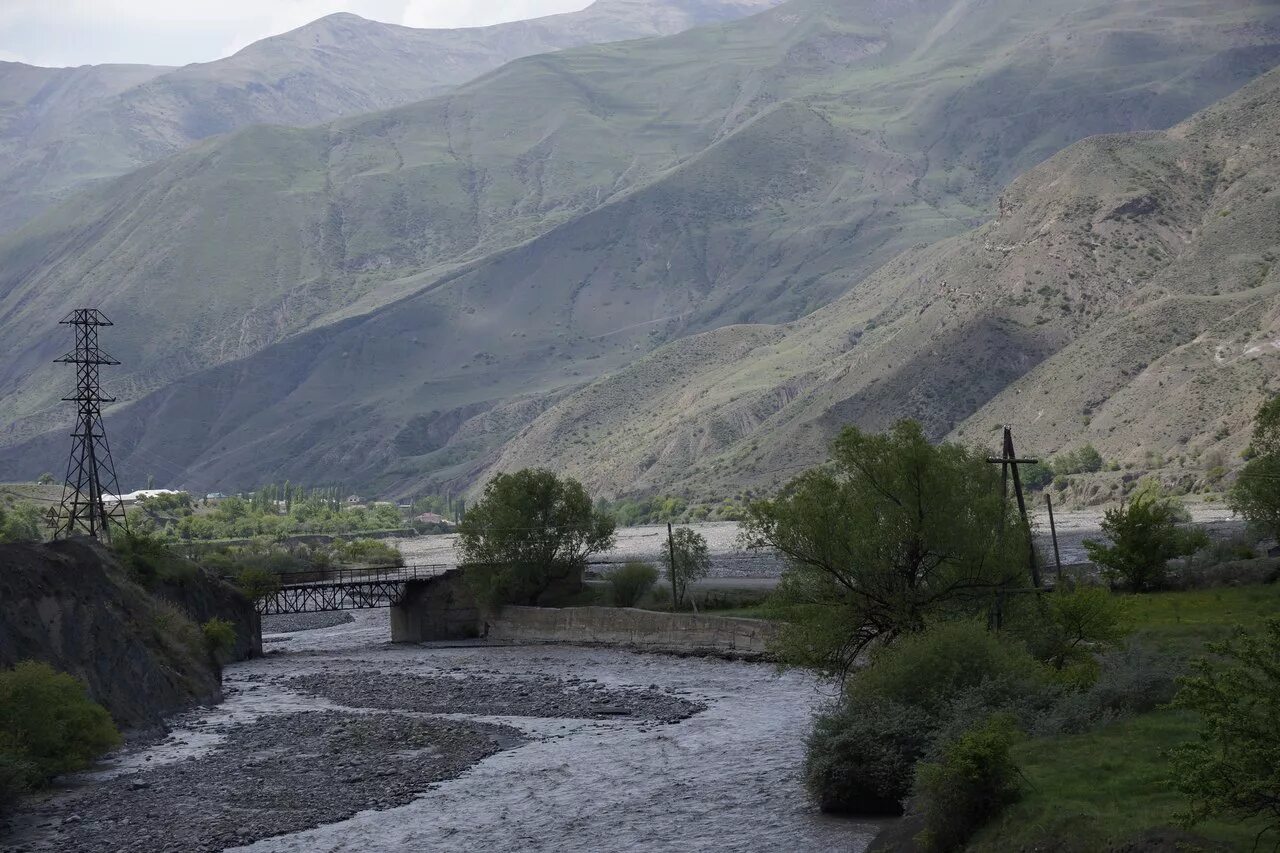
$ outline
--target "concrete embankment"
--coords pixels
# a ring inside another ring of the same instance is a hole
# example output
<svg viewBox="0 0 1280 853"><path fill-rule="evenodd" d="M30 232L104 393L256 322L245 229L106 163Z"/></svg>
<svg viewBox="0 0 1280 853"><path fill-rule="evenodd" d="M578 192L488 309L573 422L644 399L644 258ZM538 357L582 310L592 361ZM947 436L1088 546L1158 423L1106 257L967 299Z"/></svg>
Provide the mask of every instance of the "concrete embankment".
<svg viewBox="0 0 1280 853"><path fill-rule="evenodd" d="M432 578L409 583L403 599L390 610L392 642L403 643L456 640L477 637L499 642L584 644L689 654L714 654L747 658L763 658L777 626L764 620L593 606L567 608L506 606L496 613L486 613L478 606L465 581L465 569L455 569Z"/></svg>
<svg viewBox="0 0 1280 853"><path fill-rule="evenodd" d="M762 620L682 613L669 613L623 608L591 607L563 608L506 607L498 615L485 618L484 637L497 641L589 644L678 653L717 654L748 658L761 658L767 654L767 644L776 632L775 624Z"/></svg>
<svg viewBox="0 0 1280 853"><path fill-rule="evenodd" d="M261 653L259 621L251 602L236 590L203 572L157 585L149 592L134 582L112 554L92 540L80 539L46 544L0 545L0 668L8 668L23 660L41 660L84 681L92 698L104 706L121 728L148 728L162 725L166 715L196 704L217 701L221 696L220 667L210 654L199 625L215 616L232 622L237 631L236 660Z"/></svg>

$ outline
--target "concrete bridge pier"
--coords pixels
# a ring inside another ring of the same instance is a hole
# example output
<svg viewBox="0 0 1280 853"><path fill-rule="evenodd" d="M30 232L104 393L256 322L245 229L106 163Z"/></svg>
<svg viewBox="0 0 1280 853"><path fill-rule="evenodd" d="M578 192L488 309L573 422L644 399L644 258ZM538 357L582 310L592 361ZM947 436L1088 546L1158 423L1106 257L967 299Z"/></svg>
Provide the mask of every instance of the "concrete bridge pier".
<svg viewBox="0 0 1280 853"><path fill-rule="evenodd" d="M398 603L393 603L390 610L391 640L397 643L413 643L474 638L480 636L480 614L475 600L465 585L462 569L454 569L432 578L408 581Z"/></svg>

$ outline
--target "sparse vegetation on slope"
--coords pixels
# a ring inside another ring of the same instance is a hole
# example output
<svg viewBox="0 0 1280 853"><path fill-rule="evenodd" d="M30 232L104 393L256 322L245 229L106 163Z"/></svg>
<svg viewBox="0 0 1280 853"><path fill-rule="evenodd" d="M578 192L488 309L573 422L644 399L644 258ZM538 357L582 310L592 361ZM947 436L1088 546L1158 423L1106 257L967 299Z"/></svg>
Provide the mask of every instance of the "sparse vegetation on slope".
<svg viewBox="0 0 1280 853"><path fill-rule="evenodd" d="M494 469L548 459L604 494L676 490L692 499L747 486L772 488L823 457L826 443L847 422L878 430L904 416L918 418L929 436L993 443L999 424L1013 424L1021 450L1072 462L1071 470L1091 470L1100 459L1138 471L1170 465L1179 478L1197 484L1222 483L1247 443L1249 414L1277 388L1275 308L1280 288L1278 205L1280 201L1280 73L1274 72L1167 133L1096 137L1076 144L1015 181L998 202L999 216L971 233L901 255L829 307L788 325L732 327L676 342L553 405L505 448ZM1076 457L1086 446L1097 450L1087 461Z"/></svg>
<svg viewBox="0 0 1280 853"><path fill-rule="evenodd" d="M968 229L1012 176L1085 133L1165 127L1266 69L1275 50L1272 4L1175 3L1001 0L978 15L948 15L953 3L880 4L793 0L760 16L667 38L569 51L519 61L443 98L308 130L252 129L122 179L0 241L0 298L17 373L0 379L10 442L48 428L60 418L44 320L90 289L113 320L126 397L163 389L119 416L135 440L118 446L122 474L165 463L203 485L250 482L335 467L352 482L418 487L425 475L468 482L491 452L573 387L622 368L666 340L733 323L790 320L835 299L900 251ZM831 332L747 359L710 394L651 376L667 414L723 405L722 415L669 431L638 410L633 421L594 415L562 422L554 452L594 466L597 448L634 483L658 461L657 483L679 470L720 494L732 493L712 467L768 470L824 446L831 433L797 423L797 440L752 449L746 435L799 403L804 389L834 381L827 421L847 421L852 409L884 408L886 421L929 407L965 379L964 406L975 409L1062 341L1061 323L1038 328L1039 301L1023 306L1030 328L978 322L987 309L935 291L966 293L970 275L922 270L906 279L881 278ZM54 455L31 444L0 462L17 467ZM968 349L962 358L924 360L914 349L926 339L939 354ZM1008 361L968 383L988 353L1000 350ZM954 301L973 322L935 328ZM913 325L907 315L927 292L933 305ZM1127 49L1136 14L1141 20L1142 48ZM953 423L939 410L928 423L931 432ZM842 374L857 353L873 357Z"/></svg>

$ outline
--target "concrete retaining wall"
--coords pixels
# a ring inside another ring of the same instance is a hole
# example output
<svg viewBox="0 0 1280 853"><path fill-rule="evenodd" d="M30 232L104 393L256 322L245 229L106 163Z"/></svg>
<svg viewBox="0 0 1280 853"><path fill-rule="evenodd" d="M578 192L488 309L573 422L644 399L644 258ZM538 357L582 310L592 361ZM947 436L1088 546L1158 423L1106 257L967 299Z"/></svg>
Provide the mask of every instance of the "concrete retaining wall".
<svg viewBox="0 0 1280 853"><path fill-rule="evenodd" d="M430 579L407 583L403 601L390 609L392 642L416 642L452 640L476 637L480 632L479 612L474 599L464 583L462 569L455 569Z"/></svg>
<svg viewBox="0 0 1280 853"><path fill-rule="evenodd" d="M666 613L633 609L597 607L562 608L505 607L500 614L486 618L484 635L489 639L516 642L551 642L605 644L662 651L730 654L754 657L765 654L767 641L777 632L775 624L761 620L678 613Z"/></svg>

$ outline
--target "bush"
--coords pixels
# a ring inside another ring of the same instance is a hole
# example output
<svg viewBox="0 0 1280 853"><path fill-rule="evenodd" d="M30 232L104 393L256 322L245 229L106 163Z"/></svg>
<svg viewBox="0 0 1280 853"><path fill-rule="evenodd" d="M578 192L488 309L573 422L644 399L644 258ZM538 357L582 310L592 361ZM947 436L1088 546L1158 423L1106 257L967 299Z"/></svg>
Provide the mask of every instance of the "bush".
<svg viewBox="0 0 1280 853"><path fill-rule="evenodd" d="M1104 575L1113 583L1135 592L1158 590L1166 584L1167 562L1174 557L1192 554L1209 544L1204 531L1180 529L1177 524L1186 512L1177 501L1164 495L1155 486L1139 489L1129 502L1106 512L1101 526L1102 530L1111 541L1110 545L1086 539L1084 545L1090 559L1101 567Z"/></svg>
<svg viewBox="0 0 1280 853"><path fill-rule="evenodd" d="M654 566L643 562L629 562L608 576L612 598L612 602L615 607L634 607L653 586L658 579L658 571Z"/></svg>
<svg viewBox="0 0 1280 853"><path fill-rule="evenodd" d="M1061 589L1048 598L1045 607L1047 619L1036 644L1040 653L1036 656L1058 671L1062 671L1070 664L1085 664L1092 660L1093 652L1101 647L1114 646L1132 630L1126 600L1101 587L1080 587L1073 590Z"/></svg>
<svg viewBox="0 0 1280 853"><path fill-rule="evenodd" d="M215 617L202 624L202 631L206 645L212 655L222 661L233 652L236 644L236 633L233 624L226 620Z"/></svg>
<svg viewBox="0 0 1280 853"><path fill-rule="evenodd" d="M1038 691L1046 682L1045 671L1021 643L1010 637L997 635L978 623L959 621L940 624L882 649L873 657L871 665L854 675L848 685L851 694L888 700L917 708L936 718L944 715L955 701L980 687L989 700L997 705L1016 700Z"/></svg>
<svg viewBox="0 0 1280 853"><path fill-rule="evenodd" d="M1053 459L1052 468L1055 473L1065 475L1084 473L1093 473L1099 471L1103 468L1103 460L1100 453L1090 443L1077 450L1061 454Z"/></svg>
<svg viewBox="0 0 1280 853"><path fill-rule="evenodd" d="M1156 653L1144 646L1131 642L1121 649L1099 656L1097 677L1093 684L1084 690L1064 691L1055 704L1037 717L1029 728L1035 736L1055 736L1061 734L1079 734L1102 726L1121 718L1154 711L1174 699L1179 668L1174 659Z"/></svg>
<svg viewBox="0 0 1280 853"><path fill-rule="evenodd" d="M266 568L255 566L249 566L240 570L236 576L236 586L249 598L255 600L270 597L280 590L281 582L279 574Z"/></svg>
<svg viewBox="0 0 1280 853"><path fill-rule="evenodd" d="M1016 731L1011 718L996 716L947 745L940 761L921 764L916 773L916 804L922 815L925 829L918 838L924 850L945 853L961 848L976 831L1008 805L1016 801L1020 794L1020 774L1009 753Z"/></svg>
<svg viewBox="0 0 1280 853"><path fill-rule="evenodd" d="M807 789L823 811L863 815L897 815L902 813L902 802L911 790L915 763L923 756L932 736L932 719L918 709L883 699L852 697L837 709L818 716L808 740L804 773Z"/></svg>
<svg viewBox="0 0 1280 853"><path fill-rule="evenodd" d="M24 793L29 789L29 780L33 774L33 769L30 763L18 757L16 747L5 745L4 738L0 737L0 818L4 817L9 807Z"/></svg>
<svg viewBox="0 0 1280 853"><path fill-rule="evenodd" d="M341 562L345 564L382 567L389 566L404 566L404 560L400 550L379 540L365 538L348 541L338 540L333 543L334 556Z"/></svg>
<svg viewBox="0 0 1280 853"><path fill-rule="evenodd" d="M69 674L58 672L45 663L24 660L12 670L0 673L0 754L6 755L7 773L13 774L16 766L26 766L26 784L32 787L43 785L57 775L81 769L120 743L120 736L106 710L88 698L84 685Z"/></svg>
<svg viewBox="0 0 1280 853"><path fill-rule="evenodd" d="M196 571L195 566L172 551L166 542L155 536L134 531L127 531L114 535L111 548L134 581L145 588L150 588L159 582L168 581L182 582L193 576Z"/></svg>
<svg viewBox="0 0 1280 853"><path fill-rule="evenodd" d="M1175 704L1199 714L1202 721L1199 740L1181 745L1173 751L1174 778L1191 805L1182 818L1188 825L1212 816L1229 816L1243 821L1261 817L1264 832L1280 833L1280 744L1275 735L1280 708L1280 618L1272 618L1258 636L1240 632L1225 642L1208 644L1216 659L1200 659L1194 663L1194 675L1184 679Z"/></svg>

